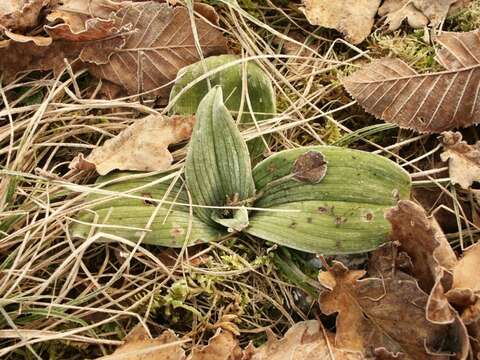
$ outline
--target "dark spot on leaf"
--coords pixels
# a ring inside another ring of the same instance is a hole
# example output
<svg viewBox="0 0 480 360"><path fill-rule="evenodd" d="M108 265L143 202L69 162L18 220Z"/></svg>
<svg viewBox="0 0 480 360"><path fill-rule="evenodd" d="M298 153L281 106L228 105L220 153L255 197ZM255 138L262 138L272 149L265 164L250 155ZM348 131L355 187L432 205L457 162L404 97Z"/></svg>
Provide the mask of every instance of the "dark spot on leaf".
<svg viewBox="0 0 480 360"><path fill-rule="evenodd" d="M178 226L174 226L170 231L170 235L174 238L178 238L178 237L183 235L185 234L185 230L182 228Z"/></svg>
<svg viewBox="0 0 480 360"><path fill-rule="evenodd" d="M310 217L307 218L307 223L311 223L310 224L312 223L312 218Z"/></svg>
<svg viewBox="0 0 480 360"><path fill-rule="evenodd" d="M327 171L327 163L323 154L317 151L308 151L297 158L294 164L293 169L294 178L298 180L303 182L314 183L319 183L324 177Z"/></svg>
<svg viewBox="0 0 480 360"><path fill-rule="evenodd" d="M341 225L342 224L344 224L347 220L347 218L340 216L336 216L335 219L335 224L337 227Z"/></svg>
<svg viewBox="0 0 480 360"><path fill-rule="evenodd" d="M289 224L289 228L295 228L297 224L295 221L292 221L290 225Z"/></svg>
<svg viewBox="0 0 480 360"><path fill-rule="evenodd" d="M330 210L326 207L320 206L319 208L318 206L318 211L320 214L324 214L328 212Z"/></svg>
<svg viewBox="0 0 480 360"><path fill-rule="evenodd" d="M151 200L145 199L144 198L143 203L146 205L150 205L154 206L155 204L155 202ZM150 193L149 193L143 192L145 193L141 193L141 196L147 198L152 198L152 194Z"/></svg>
<svg viewBox="0 0 480 360"><path fill-rule="evenodd" d="M366 221L372 221L374 218L374 214L371 212L369 211L365 213L364 217Z"/></svg>

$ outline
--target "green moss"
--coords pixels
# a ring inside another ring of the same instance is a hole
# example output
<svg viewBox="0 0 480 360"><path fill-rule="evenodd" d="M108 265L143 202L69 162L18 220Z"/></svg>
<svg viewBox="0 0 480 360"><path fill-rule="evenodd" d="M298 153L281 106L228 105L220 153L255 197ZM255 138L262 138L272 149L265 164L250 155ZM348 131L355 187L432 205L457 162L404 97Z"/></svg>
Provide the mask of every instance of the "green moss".
<svg viewBox="0 0 480 360"><path fill-rule="evenodd" d="M390 34L376 34L372 35L372 39L368 47L371 52L370 55L373 59L388 56L399 58L411 66L420 73L422 73L442 70L442 68L435 59L435 48L424 41L424 30L416 30L407 35L402 35L400 31Z"/></svg>
<svg viewBox="0 0 480 360"><path fill-rule="evenodd" d="M474 30L480 27L480 0L476 0L471 2L468 6L461 8L455 12L446 19L444 29L449 31L466 32Z"/></svg>

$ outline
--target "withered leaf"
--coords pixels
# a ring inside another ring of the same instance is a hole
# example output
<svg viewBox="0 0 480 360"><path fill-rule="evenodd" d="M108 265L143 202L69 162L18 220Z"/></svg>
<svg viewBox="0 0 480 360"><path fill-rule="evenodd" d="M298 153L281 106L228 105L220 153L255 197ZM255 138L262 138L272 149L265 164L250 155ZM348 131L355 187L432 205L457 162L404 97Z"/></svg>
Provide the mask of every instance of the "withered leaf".
<svg viewBox="0 0 480 360"><path fill-rule="evenodd" d="M439 0L435 1L425 0L385 0L380 8L378 12L380 16L386 16L386 22L388 23L390 32L391 31L398 29L404 20L407 20L409 25L414 28L422 28L428 25L437 26L446 17L451 5L457 2L457 0Z"/></svg>
<svg viewBox="0 0 480 360"><path fill-rule="evenodd" d="M327 162L323 154L317 151L308 151L297 158L295 161L292 172L294 174L294 178L300 181L311 183L319 183L323 179L326 174L327 170Z"/></svg>
<svg viewBox="0 0 480 360"><path fill-rule="evenodd" d="M121 346L111 355L106 357L102 357L102 359L110 359L135 360L185 360L185 353L181 346L181 343L173 331L169 330L164 331L159 337L152 339L141 324L138 324L127 336L125 339L125 343Z"/></svg>
<svg viewBox="0 0 480 360"><path fill-rule="evenodd" d="M40 13L43 9L56 3L59 0L2 0L0 3L0 26L14 32L19 32L21 33L30 28L36 27L39 23Z"/></svg>
<svg viewBox="0 0 480 360"><path fill-rule="evenodd" d="M388 122L394 123L404 128L414 129L420 132L433 133L471 125L480 121L480 102L478 98L480 91L480 58L475 55L478 50L470 51L480 47L480 30L468 33L445 33L439 39L439 43L446 46L439 54L440 61L447 67L447 71L423 74L419 74L400 59L384 58L373 62L343 80L343 84L348 91L366 111Z"/></svg>
<svg viewBox="0 0 480 360"><path fill-rule="evenodd" d="M308 20L312 24L335 29L345 34L347 40L355 44L362 42L370 33L374 22L375 15L380 4L380 0L359 0L355 1L343 0L338 0L334 1L328 0L305 0L303 11Z"/></svg>
<svg viewBox="0 0 480 360"><path fill-rule="evenodd" d="M152 115L143 119L135 121L131 126L124 130L114 138L108 140L101 146L93 150L87 158L83 159L82 157L74 159L70 165L71 168L82 169L95 169L100 175L104 175L115 169L121 170L154 171L166 170L171 164L173 160L171 153L167 150L169 145L189 138L195 121L194 116L183 116L161 117Z"/></svg>
<svg viewBox="0 0 480 360"><path fill-rule="evenodd" d="M445 151L441 155L442 161L448 161L450 179L453 184L459 184L462 188L467 189L476 181L480 181L480 141L473 145L470 145L463 141L461 133L457 132L444 132L442 135L442 143Z"/></svg>
<svg viewBox="0 0 480 360"><path fill-rule="evenodd" d="M214 336L209 341L207 345L194 348L187 360L240 360L242 357L242 350L239 345L238 341L231 332L218 329Z"/></svg>
<svg viewBox="0 0 480 360"><path fill-rule="evenodd" d="M55 7L47 16L47 20L51 21L62 20L66 26L68 26L73 33L79 33L86 30L86 22L90 19L102 19L106 20L110 18L111 14L117 11L128 3L128 2L105 0L63 0L61 4Z"/></svg>
<svg viewBox="0 0 480 360"><path fill-rule="evenodd" d="M167 4L161 4L149 1L134 4L121 8L114 16L118 28L122 28L134 23L134 30L129 33L124 46L110 57L108 63L101 65L90 65L90 72L100 78L108 80L123 87L131 94L154 90L153 95L167 96L179 69L198 61L200 57L196 46L189 13L186 7L178 6L172 7ZM195 24L199 42L204 56L226 53L226 43L221 32L206 21L196 17Z"/></svg>
<svg viewBox="0 0 480 360"><path fill-rule="evenodd" d="M267 343L256 349L250 349L251 354L246 360L322 360L326 359L347 360L360 360L364 359L363 355L359 352L338 349L327 336L327 332L323 329L323 325L318 320L310 320L297 323L290 328L279 341L272 336L269 337Z"/></svg>
<svg viewBox="0 0 480 360"><path fill-rule="evenodd" d="M10 41L0 48L0 70L7 81L17 73L23 71L42 70L40 71L53 70L57 76L65 67L65 59L70 62L80 58L87 61L102 63L107 62L110 55L124 45L125 39L123 33L128 32L126 28L118 29L112 21L96 19L87 20L85 31L78 33L73 33L67 25L63 24L52 27L46 27L46 31L50 34L53 41L46 38L40 42L36 38L16 35ZM77 69L86 66L77 61L71 66Z"/></svg>
<svg viewBox="0 0 480 360"><path fill-rule="evenodd" d="M374 357L375 349L383 348L390 354L401 354L406 359L445 359L448 357L433 353L444 350L441 345L449 336L446 326L431 323L425 317L425 309L427 301L427 295L421 290L413 277L400 272L392 272L378 278L363 278L365 271L350 271L342 264L335 261L329 271L319 273L319 281L327 290L320 296L320 305L322 312L328 315L337 312L335 345L340 348L361 351L368 358Z"/></svg>
<svg viewBox="0 0 480 360"><path fill-rule="evenodd" d="M428 217L425 211L420 205L408 200L402 200L393 208L386 212L386 218L392 225L391 239L399 244L401 251L405 251L409 256L412 262L413 268L413 274L418 280L421 287L424 291L429 292L440 275L442 268L449 271L453 270L457 263L456 256L436 220L432 217Z"/></svg>

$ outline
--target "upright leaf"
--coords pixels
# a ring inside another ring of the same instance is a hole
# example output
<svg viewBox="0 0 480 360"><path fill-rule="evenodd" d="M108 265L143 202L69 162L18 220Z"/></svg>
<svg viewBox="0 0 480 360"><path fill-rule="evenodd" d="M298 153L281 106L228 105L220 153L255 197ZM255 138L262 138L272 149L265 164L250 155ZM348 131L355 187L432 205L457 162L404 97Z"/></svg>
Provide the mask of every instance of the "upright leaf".
<svg viewBox="0 0 480 360"><path fill-rule="evenodd" d="M196 115L196 122L187 154L185 171L187 186L191 194L194 204L210 206L239 205L254 195L255 189L251 171L250 159L247 147L232 117L223 102L222 89L217 85L204 97L199 106ZM196 208L195 212L203 221L209 224L216 224L211 216L218 216L218 211L206 208Z"/></svg>
<svg viewBox="0 0 480 360"><path fill-rule="evenodd" d="M420 132L435 133L459 127L463 127L478 123L480 116L480 58L479 54L480 42L480 29L473 32L461 34L453 33L447 33L440 37L438 42L446 47L439 52L440 62L447 67L446 71L424 74L419 74L399 59L385 58L375 61L343 80L344 86L366 111L386 121L397 124L401 127L414 129Z"/></svg>

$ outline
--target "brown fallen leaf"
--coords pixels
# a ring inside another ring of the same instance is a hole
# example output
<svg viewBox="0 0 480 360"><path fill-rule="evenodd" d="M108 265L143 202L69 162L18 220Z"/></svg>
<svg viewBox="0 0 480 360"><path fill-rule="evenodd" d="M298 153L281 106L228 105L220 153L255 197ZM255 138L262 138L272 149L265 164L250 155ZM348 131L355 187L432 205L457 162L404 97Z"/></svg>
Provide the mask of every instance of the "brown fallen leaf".
<svg viewBox="0 0 480 360"><path fill-rule="evenodd" d="M66 26L68 26L73 33L79 33L86 30L86 22L90 19L100 19L107 20L115 12L119 10L129 2L105 0L63 0L58 6L54 7L52 11L47 16L47 20L53 22L53 21L62 20Z"/></svg>
<svg viewBox="0 0 480 360"><path fill-rule="evenodd" d="M433 26L433 27L438 25L444 20L448 13L451 6L459 1L457 0L438 0L434 1L426 0L385 0L377 12L381 16L386 16L386 22L389 27L389 31L393 31L399 28L405 19L412 28L422 28L428 25Z"/></svg>
<svg viewBox="0 0 480 360"><path fill-rule="evenodd" d="M457 132L443 132L441 140L445 151L441 155L442 161L448 161L450 179L453 184L459 184L462 188L467 189L472 185L474 181L480 181L480 141L473 145L470 145L463 141L461 133Z"/></svg>
<svg viewBox="0 0 480 360"><path fill-rule="evenodd" d="M358 352L346 350L340 350L330 343L331 340L327 337L327 332L324 330L321 322L317 320L310 320L301 322L295 324L285 333L284 337L278 340L271 335L265 344L255 350L250 344L246 351L247 355L242 360L319 360L329 359L344 360L360 360L364 359L363 355Z"/></svg>
<svg viewBox="0 0 480 360"><path fill-rule="evenodd" d="M352 97L369 113L388 122L394 123L404 128L414 129L420 132L429 133L434 133L474 124L480 121L480 101L476 100L480 87L480 59L477 55L480 47L480 29L467 33L445 33L438 38L436 42L445 46L439 53L439 60L448 70L440 72L423 74L419 74L400 59L385 58L374 61L343 80L343 84Z"/></svg>
<svg viewBox="0 0 480 360"><path fill-rule="evenodd" d="M28 29L32 28L38 25L41 11L46 8L52 6L58 2L58 0L2 0L0 3L0 28L2 27L14 32L18 32L21 33Z"/></svg>
<svg viewBox="0 0 480 360"><path fill-rule="evenodd" d="M304 7L302 10L308 20L311 24L329 28L333 28L343 33L348 41L357 44L361 42L370 34L374 21L375 15L380 4L380 0L358 0L356 1L340 0L333 1L329 0L304 0Z"/></svg>
<svg viewBox="0 0 480 360"><path fill-rule="evenodd" d="M194 116L183 116L161 117L152 115L140 120L135 121L131 126L124 130L114 138L108 140L101 146L95 149L85 159L81 156L72 161L69 168L78 169L95 169L100 175L104 175L115 169L121 170L154 171L166 170L171 164L173 160L172 156L168 149L169 145L189 138L195 121Z"/></svg>
<svg viewBox="0 0 480 360"><path fill-rule="evenodd" d="M117 28L112 21L96 19L87 20L85 32L73 33L70 28L63 24L52 27L44 27L51 37L40 41L35 37L15 35L7 43L0 47L0 70L7 81L15 76L18 72L25 71L39 70L44 71L52 69L57 76L66 68L65 59L70 62L80 58L86 61L102 63L107 62L110 55L125 44L125 34L130 29L126 28ZM77 60L72 67L78 69L86 66Z"/></svg>
<svg viewBox="0 0 480 360"><path fill-rule="evenodd" d="M433 217L428 217L425 211L420 205L408 200L402 200L393 208L387 211L385 217L392 224L391 239L399 244L400 251L405 251L409 256L413 264L412 274L419 282L420 287L427 293L431 290L438 278L441 274L441 270L444 269L451 272L458 262L455 254L437 222Z"/></svg>
<svg viewBox="0 0 480 360"><path fill-rule="evenodd" d="M242 350L239 345L238 341L231 332L218 329L214 336L209 341L207 345L196 348L193 348L192 352L186 360L238 360L242 359Z"/></svg>
<svg viewBox="0 0 480 360"><path fill-rule="evenodd" d="M440 354L446 352L459 353L463 351L455 341L448 342L452 335L448 333L451 325L440 325L429 322L425 317L425 309L427 302L427 294L422 291L414 278L400 271L384 273L382 277L374 278L364 278L365 271L350 271L342 264L335 261L329 271L319 273L319 281L327 290L320 296L320 305L322 312L329 315L337 312L335 344L338 348L361 351L368 358L372 358L377 350L383 348L383 354L387 353L400 355L405 359L445 359L449 358Z"/></svg>
<svg viewBox="0 0 480 360"><path fill-rule="evenodd" d="M191 21L187 8L180 6L171 7L167 4L160 4L152 1L137 3L121 8L114 16L118 29L135 23L134 30L129 33L124 46L110 57L108 63L101 65L90 64L90 72L97 77L108 80L121 86L131 94L155 90L152 94L162 97L168 97L170 89L179 69L196 62L200 59L192 30ZM226 53L226 42L221 32L202 18L195 17L195 24L199 42L204 56ZM89 60L95 62L94 58Z"/></svg>
<svg viewBox="0 0 480 360"><path fill-rule="evenodd" d="M164 331L159 337L152 339L142 324L138 324L127 336L125 339L125 343L121 346L111 355L99 358L103 360L112 359L133 360L185 360L185 354L180 342L174 332L170 330Z"/></svg>

